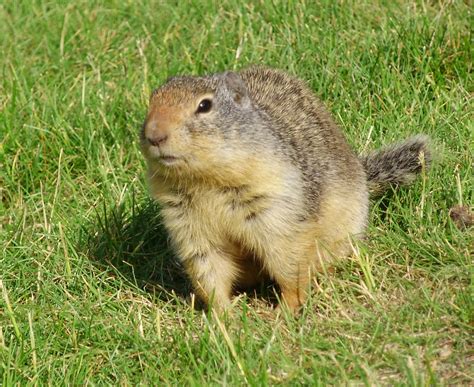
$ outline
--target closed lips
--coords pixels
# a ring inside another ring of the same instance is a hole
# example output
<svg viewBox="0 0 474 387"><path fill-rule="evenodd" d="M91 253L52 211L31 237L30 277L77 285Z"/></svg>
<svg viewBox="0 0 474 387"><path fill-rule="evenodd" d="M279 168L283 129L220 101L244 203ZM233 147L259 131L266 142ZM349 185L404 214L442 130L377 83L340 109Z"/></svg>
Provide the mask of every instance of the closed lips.
<svg viewBox="0 0 474 387"><path fill-rule="evenodd" d="M169 155L163 155L159 157L159 161L163 164L167 166L170 166L180 162L181 161L183 161L183 158Z"/></svg>
<svg viewBox="0 0 474 387"><path fill-rule="evenodd" d="M162 156L159 158L165 161L172 161L178 159L177 157L171 156Z"/></svg>

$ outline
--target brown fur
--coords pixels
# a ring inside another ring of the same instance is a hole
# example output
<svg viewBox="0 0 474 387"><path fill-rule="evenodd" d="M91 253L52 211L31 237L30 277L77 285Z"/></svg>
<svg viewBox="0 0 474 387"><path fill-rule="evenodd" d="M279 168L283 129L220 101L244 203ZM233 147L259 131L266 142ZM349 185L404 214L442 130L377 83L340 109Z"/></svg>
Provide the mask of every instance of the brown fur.
<svg viewBox="0 0 474 387"><path fill-rule="evenodd" d="M365 169L376 170L374 165L363 165L349 147L341 132L312 92L300 81L280 71L258 67L235 73L218 74L205 77L174 77L153 93L148 114L141 135L142 150L148 163L148 177L152 196L161 203L164 222L174 246L199 296L219 308L228 307L233 287L255 285L266 275L274 279L281 288L283 302L294 311L304 302L312 273L331 261L348 255L351 250L351 239L363 236L366 227L368 208L368 186ZM198 106L205 99L211 100L212 108L207 112L199 113Z"/></svg>

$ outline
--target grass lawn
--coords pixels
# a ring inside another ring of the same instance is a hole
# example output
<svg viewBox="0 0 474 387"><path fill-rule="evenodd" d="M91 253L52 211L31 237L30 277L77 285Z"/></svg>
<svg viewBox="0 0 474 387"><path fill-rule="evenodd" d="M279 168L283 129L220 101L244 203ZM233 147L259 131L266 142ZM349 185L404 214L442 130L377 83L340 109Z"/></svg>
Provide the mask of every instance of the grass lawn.
<svg viewBox="0 0 474 387"><path fill-rule="evenodd" d="M0 5L0 130L1 136L0 385L48 384L228 384L399 384L403 385L474 384L473 318L473 232L457 228L448 215L453 204L473 205L473 142L472 13L470 1L258 1L246 3L238 1L2 1ZM299 319L277 314L272 310L273 289L264 285L257 295L237 296L233 316L219 318L194 308L189 284L167 245L167 237L160 223L158 206L149 200L137 135L144 118L150 92L171 75L186 73L199 74L241 68L253 62L282 68L306 80L333 113L354 148L361 153L421 132L431 136L437 150L437 162L410 187L391 192L373 203L368 241L358 246L358 253L337 265L335 272L318 275L311 297Z"/></svg>

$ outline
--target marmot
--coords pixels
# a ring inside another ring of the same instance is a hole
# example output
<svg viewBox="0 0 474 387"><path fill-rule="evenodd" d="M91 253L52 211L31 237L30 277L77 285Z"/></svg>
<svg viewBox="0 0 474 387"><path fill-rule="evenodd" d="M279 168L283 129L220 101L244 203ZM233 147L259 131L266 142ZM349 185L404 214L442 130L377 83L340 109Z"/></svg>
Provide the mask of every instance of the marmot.
<svg viewBox="0 0 474 387"><path fill-rule="evenodd" d="M358 157L350 148L343 134L319 100L303 82L281 71L264 67L251 67L238 72L227 72L200 77L188 76L173 77L151 94L148 113L140 135L141 147L147 162L151 195L160 203L164 223L176 252L192 282L197 295L207 303L221 309L229 305L233 288L257 285L264 274L273 279L281 289L281 300L292 312L300 307L306 298L310 275L332 260L351 254L351 240L363 237L367 225L369 190L384 191L389 185L407 183L431 160L427 136L415 136L402 143L365 157Z"/></svg>

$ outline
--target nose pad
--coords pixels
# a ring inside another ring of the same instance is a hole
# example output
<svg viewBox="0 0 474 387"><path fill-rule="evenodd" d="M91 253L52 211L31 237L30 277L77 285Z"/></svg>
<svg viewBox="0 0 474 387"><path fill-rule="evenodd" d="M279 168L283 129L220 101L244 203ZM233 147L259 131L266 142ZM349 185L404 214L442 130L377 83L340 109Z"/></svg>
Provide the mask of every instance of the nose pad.
<svg viewBox="0 0 474 387"><path fill-rule="evenodd" d="M163 133L164 134L159 134L155 135L152 137L147 137L147 141L152 145L155 146L159 146L167 141L168 137L168 135Z"/></svg>

